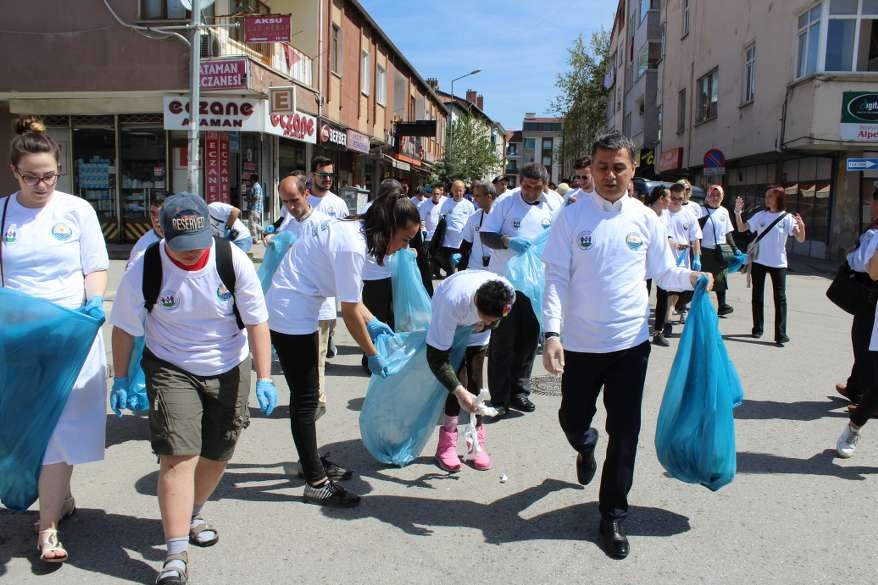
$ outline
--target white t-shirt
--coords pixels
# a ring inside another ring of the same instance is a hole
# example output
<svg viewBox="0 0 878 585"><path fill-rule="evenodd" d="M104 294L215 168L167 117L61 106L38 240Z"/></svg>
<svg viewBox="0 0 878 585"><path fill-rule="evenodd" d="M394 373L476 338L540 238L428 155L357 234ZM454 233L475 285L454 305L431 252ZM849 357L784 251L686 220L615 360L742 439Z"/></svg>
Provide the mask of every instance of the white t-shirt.
<svg viewBox="0 0 878 585"><path fill-rule="evenodd" d="M44 208L27 208L18 203L18 193L11 194L8 199L0 199L0 213L8 201L3 238L2 262L6 287L73 309L82 306L85 298L84 275L109 269L109 259L100 224L93 208L86 200L56 190Z"/></svg>
<svg viewBox="0 0 878 585"><path fill-rule="evenodd" d="M329 221L311 225L285 255L275 273L266 298L269 310L269 325L272 330L291 335L304 335L317 331L320 307L326 298L336 296L340 302L356 303L361 301L363 281L362 274L367 254L367 245L361 221Z"/></svg>
<svg viewBox="0 0 878 585"><path fill-rule="evenodd" d="M605 353L634 347L648 339L649 301L644 279L652 278L665 290L691 290L689 269L676 267L673 255L667 243L665 230L653 210L626 196L612 204L593 193L581 197L575 205L568 206L558 216L542 256L546 266L546 284L543 307L545 330L561 333L565 349L578 352Z"/></svg>
<svg viewBox="0 0 878 585"><path fill-rule="evenodd" d="M515 189L510 189L506 188L502 193L497 194L497 195L494 202L495 205L512 194L514 190L518 190L517 188Z"/></svg>
<svg viewBox="0 0 878 585"><path fill-rule="evenodd" d="M221 202L214 202L209 204L209 211L210 219L214 234L219 237L224 237L227 222L234 208L232 205ZM239 217L233 222L232 229L238 232L235 241L243 240L251 237L250 232Z"/></svg>
<svg viewBox="0 0 878 585"><path fill-rule="evenodd" d="M486 270L467 270L456 273L442 281L437 287L432 298L432 316L426 339L427 344L439 350L449 350L452 346L455 332L458 327L473 325L480 322L475 302L475 293L485 282L499 280L511 288L511 284L504 278Z"/></svg>
<svg viewBox="0 0 878 585"><path fill-rule="evenodd" d="M765 235L759 242L758 246L759 250L754 262L764 266L778 268L787 267L787 261L786 244L787 238L792 236L796 223L792 215L788 214L774 226L771 232ZM772 224L781 212L772 212L764 210L756 213L747 221L750 231L759 235Z"/></svg>
<svg viewBox="0 0 878 585"><path fill-rule="evenodd" d="M528 204L523 199L519 189L515 189L510 196L494 204L492 211L485 219L481 231L497 233L502 236L532 239L551 227L554 219L564 206L562 198L556 194L543 194L535 205ZM495 249L489 265L489 270L497 274L505 275L508 261L517 253L508 249Z"/></svg>
<svg viewBox="0 0 878 585"><path fill-rule="evenodd" d="M431 240L440 220L440 210L447 198L448 197L442 196L437 203L434 204L432 198L426 199L418 208L420 217L425 227L427 233L425 238L426 242Z"/></svg>
<svg viewBox="0 0 878 585"><path fill-rule="evenodd" d="M688 202L684 202L682 206L683 210L688 212L693 215L696 220L701 218L704 214L704 211L701 205L694 201L690 200Z"/></svg>
<svg viewBox="0 0 878 585"><path fill-rule="evenodd" d="M370 281L383 280L391 277L391 275L388 263L392 255L385 256L383 262L383 266L379 266L374 256L368 254L363 269L362 277L364 281ZM373 201L369 201L364 208L364 214L371 206Z"/></svg>
<svg viewBox="0 0 878 585"><path fill-rule="evenodd" d="M134 261L145 253L146 249L152 244L161 240L157 233L152 228L138 239L132 248L126 266L126 270L131 267Z"/></svg>
<svg viewBox="0 0 878 585"><path fill-rule="evenodd" d="M479 233L484 224L484 219L490 214L485 214L484 210L478 209L469 219L462 233L462 240L472 243L472 249L470 254L469 269L487 269L483 262L483 258L490 258L493 253L492 249L482 244Z"/></svg>
<svg viewBox="0 0 878 585"><path fill-rule="evenodd" d="M702 247L710 249L716 248L717 243L725 243L727 234L732 233L734 229L728 210L721 206L716 209L709 208L707 207L703 208L704 216L708 216L703 228Z"/></svg>
<svg viewBox="0 0 878 585"><path fill-rule="evenodd" d="M324 195L318 196L312 193L309 197L309 201L312 207L319 210L323 213L331 218L338 219L345 219L350 213L347 204L337 195L330 191L326 191Z"/></svg>
<svg viewBox="0 0 878 585"><path fill-rule="evenodd" d="M249 351L246 330L239 330L234 314L232 294L225 288L217 271L215 245L211 246L210 256L204 268L193 271L181 269L168 257L164 242L160 243L162 270L162 282L159 296L150 313L145 310L142 288L144 256L139 257L123 276L117 289L110 322L133 336L145 335L145 346L160 359L198 376L214 376L227 372L247 358ZM247 255L236 246L231 246L233 267L236 275L235 300L244 325L254 325L266 322L268 318L262 289L254 267Z"/></svg>
<svg viewBox="0 0 878 585"><path fill-rule="evenodd" d="M868 264L878 248L878 229L872 228L866 231L860 238L857 248L847 255L847 260L853 271L860 272L868 272Z"/></svg>
<svg viewBox="0 0 878 585"><path fill-rule="evenodd" d="M316 209L312 207L312 211L307 218L301 221L296 220L290 212L280 230L287 230L295 233L298 241L307 232L313 231L313 225L319 226L326 222L334 222L335 220ZM321 304L318 317L320 321L329 320L334 320L337 316L335 297L329 297Z"/></svg>
<svg viewBox="0 0 878 585"><path fill-rule="evenodd" d="M461 245L463 232L468 220L476 211L474 206L468 199L462 199L456 202L453 197L446 198L439 211L439 215L445 217L446 221L446 232L442 245L446 247L458 249Z"/></svg>
<svg viewBox="0 0 878 585"><path fill-rule="evenodd" d="M676 212L669 210L667 226L667 233L669 237L677 243L691 245L702 237L702 233L698 222L689 212L682 210ZM688 253L684 253L684 260L680 265L686 268L690 268L691 255ZM679 257L682 251L674 249L674 254Z"/></svg>

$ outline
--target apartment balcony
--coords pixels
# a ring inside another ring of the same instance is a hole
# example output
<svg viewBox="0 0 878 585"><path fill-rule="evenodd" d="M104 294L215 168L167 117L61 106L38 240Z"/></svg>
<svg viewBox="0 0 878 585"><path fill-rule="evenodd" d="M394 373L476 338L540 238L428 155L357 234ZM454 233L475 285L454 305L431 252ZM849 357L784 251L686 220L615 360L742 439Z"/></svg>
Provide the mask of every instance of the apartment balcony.
<svg viewBox="0 0 878 585"><path fill-rule="evenodd" d="M263 66L309 87L313 87L312 59L288 43L281 42L273 43L243 43L243 24L237 27L212 27L207 39L203 39L202 58L245 57ZM241 19L233 17L218 17L213 21L217 24L230 24L241 23Z"/></svg>
<svg viewBox="0 0 878 585"><path fill-rule="evenodd" d="M846 73L842 74L818 74L791 83L787 88L786 103L786 117L783 126L782 147L820 150L833 146L832 142L840 143L873 142L878 140L878 99L860 99L850 107L855 111L859 103L859 112L843 112L853 96L845 101L845 92L865 93L871 91L878 94L878 77L873 73Z"/></svg>

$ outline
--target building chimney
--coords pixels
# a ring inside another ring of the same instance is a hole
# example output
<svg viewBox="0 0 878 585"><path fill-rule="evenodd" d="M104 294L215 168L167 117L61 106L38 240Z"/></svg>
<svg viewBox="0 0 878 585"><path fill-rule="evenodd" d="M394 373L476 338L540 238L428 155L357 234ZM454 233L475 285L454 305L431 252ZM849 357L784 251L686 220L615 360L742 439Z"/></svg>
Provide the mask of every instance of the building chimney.
<svg viewBox="0 0 878 585"><path fill-rule="evenodd" d="M437 78L433 77L425 79L427 83L433 91L437 91L439 86L439 83Z"/></svg>
<svg viewBox="0 0 878 585"><path fill-rule="evenodd" d="M469 88L466 92L466 101L474 105L476 105L477 93L475 90L469 90Z"/></svg>
<svg viewBox="0 0 878 585"><path fill-rule="evenodd" d="M476 106L477 104L478 108L484 111L484 97L482 94L478 94L476 101Z"/></svg>
<svg viewBox="0 0 878 585"><path fill-rule="evenodd" d="M525 119L534 118L536 117L536 113L534 112L526 112L524 116Z"/></svg>

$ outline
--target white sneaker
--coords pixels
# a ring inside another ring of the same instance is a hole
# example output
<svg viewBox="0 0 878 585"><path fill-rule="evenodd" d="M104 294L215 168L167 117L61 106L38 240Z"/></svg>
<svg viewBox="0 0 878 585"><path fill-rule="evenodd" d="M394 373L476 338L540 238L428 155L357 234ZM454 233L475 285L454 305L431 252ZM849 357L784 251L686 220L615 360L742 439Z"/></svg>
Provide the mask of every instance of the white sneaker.
<svg viewBox="0 0 878 585"><path fill-rule="evenodd" d="M854 454L858 442L860 438L860 430L853 429L850 424L848 424L838 439L836 447L838 455L843 458L849 458Z"/></svg>

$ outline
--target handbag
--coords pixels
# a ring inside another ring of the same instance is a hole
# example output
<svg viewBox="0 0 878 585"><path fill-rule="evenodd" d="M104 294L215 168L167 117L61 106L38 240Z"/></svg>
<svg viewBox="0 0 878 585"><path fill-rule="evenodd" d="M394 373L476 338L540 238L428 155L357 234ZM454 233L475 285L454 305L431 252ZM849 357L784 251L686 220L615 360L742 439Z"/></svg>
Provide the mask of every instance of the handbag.
<svg viewBox="0 0 878 585"><path fill-rule="evenodd" d="M872 280L867 274L854 271L846 260L840 267L826 292L826 296L837 306L849 314L854 315L868 311L874 311L878 295L878 283Z"/></svg>
<svg viewBox="0 0 878 585"><path fill-rule="evenodd" d="M714 239L715 247L713 251L715 259L723 271L727 269L731 262L736 256L736 249L727 242L719 243L716 230L716 223L712 217L712 213L708 212L701 229L705 229L707 221L710 221L713 225ZM704 209L711 209L707 207Z"/></svg>

